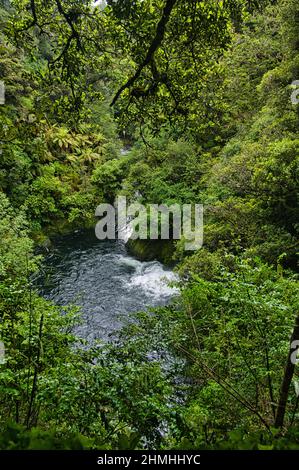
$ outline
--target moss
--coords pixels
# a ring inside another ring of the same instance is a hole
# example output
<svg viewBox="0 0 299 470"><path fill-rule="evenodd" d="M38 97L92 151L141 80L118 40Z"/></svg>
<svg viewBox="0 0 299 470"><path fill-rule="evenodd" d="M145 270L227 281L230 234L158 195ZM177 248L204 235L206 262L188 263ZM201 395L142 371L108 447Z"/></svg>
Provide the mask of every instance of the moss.
<svg viewBox="0 0 299 470"><path fill-rule="evenodd" d="M174 264L173 258L174 252L174 246L171 241L159 240L129 240L126 246L127 246L129 252L138 259L142 261L149 261L158 260L165 264L170 266Z"/></svg>
<svg viewBox="0 0 299 470"><path fill-rule="evenodd" d="M52 245L52 241L55 237L60 236L70 235L77 230L86 229L90 229L95 228L96 220L82 219L80 223L76 222L70 222L66 219L58 219L50 225L48 225L41 230L32 232L32 237L36 245L40 248L45 249L49 249Z"/></svg>
<svg viewBox="0 0 299 470"><path fill-rule="evenodd" d="M52 243L50 239L46 234L41 231L39 232L32 233L32 238L34 241L35 245L42 249L49 249L52 245Z"/></svg>
<svg viewBox="0 0 299 470"><path fill-rule="evenodd" d="M58 235L66 235L70 234L76 230L93 228L96 224L96 220L84 219L82 217L82 220L74 222L70 222L66 219L62 219L56 220L52 225L45 227L45 233L50 237Z"/></svg>

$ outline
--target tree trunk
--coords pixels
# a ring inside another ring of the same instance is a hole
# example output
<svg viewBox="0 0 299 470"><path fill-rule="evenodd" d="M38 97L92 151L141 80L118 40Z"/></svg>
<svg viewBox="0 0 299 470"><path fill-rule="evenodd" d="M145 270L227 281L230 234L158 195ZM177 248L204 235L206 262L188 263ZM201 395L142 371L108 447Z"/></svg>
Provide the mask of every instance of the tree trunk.
<svg viewBox="0 0 299 470"><path fill-rule="evenodd" d="M277 428L283 428L284 420L289 392L294 373L295 367L295 361L292 362L292 357L294 354L294 350L293 341L299 341L299 316L298 314L295 324L292 336L287 362L285 368L284 376L283 381L281 387L279 401L277 409L276 417L274 426Z"/></svg>

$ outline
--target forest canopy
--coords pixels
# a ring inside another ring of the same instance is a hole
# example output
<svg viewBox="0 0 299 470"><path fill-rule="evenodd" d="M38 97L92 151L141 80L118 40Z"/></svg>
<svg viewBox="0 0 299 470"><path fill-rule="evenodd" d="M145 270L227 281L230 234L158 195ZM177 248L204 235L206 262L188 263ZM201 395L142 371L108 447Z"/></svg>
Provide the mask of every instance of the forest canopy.
<svg viewBox="0 0 299 470"><path fill-rule="evenodd" d="M0 80L5 88L5 101L0 106L0 337L5 347L5 360L0 363L0 449L240 449L263 450L299 449L299 378L292 342L299 340L298 251L299 107L297 102L299 73L299 6L297 0L125 0L96 2L79 0L0 0ZM204 204L204 246L195 252L186 252L181 241L150 245L134 242L131 247L136 256L163 261L177 272L180 295L169 305L132 315L131 321L119 331L113 341L90 345L73 333L83 317L80 309L71 305L60 307L41 295L33 282L56 236L95 227L95 209L101 202L112 203L118 195L143 204Z"/></svg>

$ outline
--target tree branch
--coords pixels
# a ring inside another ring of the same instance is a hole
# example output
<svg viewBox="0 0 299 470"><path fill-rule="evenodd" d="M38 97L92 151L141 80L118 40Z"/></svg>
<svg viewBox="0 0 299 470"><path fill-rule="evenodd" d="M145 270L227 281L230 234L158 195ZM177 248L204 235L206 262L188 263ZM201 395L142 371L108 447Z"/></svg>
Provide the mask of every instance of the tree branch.
<svg viewBox="0 0 299 470"><path fill-rule="evenodd" d="M31 26L33 26L37 24L38 22L37 15L36 11L35 0L31 0L30 2L30 6L32 11L33 19Z"/></svg>
<svg viewBox="0 0 299 470"><path fill-rule="evenodd" d="M60 0L55 0L59 13L64 17L70 28L72 33L69 39L70 43L73 39L76 39L78 48L82 50L82 47L79 33L78 32L74 26L73 22L70 15L66 12L65 11L63 8Z"/></svg>
<svg viewBox="0 0 299 470"><path fill-rule="evenodd" d="M114 98L110 106L114 106L117 101L123 92L123 91L132 86L135 82L140 76L144 68L149 65L155 53L161 44L164 38L167 24L170 18L172 11L174 7L178 0L166 0L166 4L163 10L162 18L160 20L157 27L155 36L149 48L145 58L138 68L133 76L119 89Z"/></svg>

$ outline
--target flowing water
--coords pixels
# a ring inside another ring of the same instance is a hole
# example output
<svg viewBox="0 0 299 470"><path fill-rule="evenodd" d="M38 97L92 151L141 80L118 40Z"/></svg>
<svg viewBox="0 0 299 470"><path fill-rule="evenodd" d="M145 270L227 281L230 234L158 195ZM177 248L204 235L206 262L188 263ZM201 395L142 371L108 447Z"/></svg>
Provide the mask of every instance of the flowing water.
<svg viewBox="0 0 299 470"><path fill-rule="evenodd" d="M177 280L175 274L156 261L152 262L141 262L132 257L127 253L125 245L119 241L98 241L93 232L85 231L57 239L53 249L46 258L44 264L44 270L36 282L42 295L60 305L74 304L82 307L83 324L78 328L77 333L89 341L96 339L106 339L126 322L130 313L146 310L150 307L166 305L177 294L177 288L169 286L169 282Z"/></svg>

